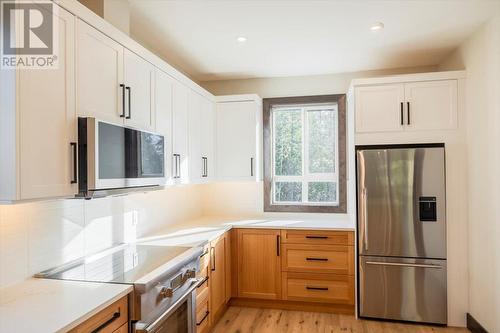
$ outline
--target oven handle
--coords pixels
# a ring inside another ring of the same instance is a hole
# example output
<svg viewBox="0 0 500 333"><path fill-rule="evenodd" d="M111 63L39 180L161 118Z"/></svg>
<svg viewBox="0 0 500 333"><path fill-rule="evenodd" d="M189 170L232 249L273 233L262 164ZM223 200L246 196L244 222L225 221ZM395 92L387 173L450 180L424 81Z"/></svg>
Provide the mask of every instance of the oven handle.
<svg viewBox="0 0 500 333"><path fill-rule="evenodd" d="M134 333L150 333L155 332L156 329L161 328L161 326L168 317L194 292L201 283L203 281L200 279L196 279L192 278L191 281L191 285L185 293L183 297L178 300L165 312L151 324L143 328L136 329ZM136 325L141 323L139 321Z"/></svg>

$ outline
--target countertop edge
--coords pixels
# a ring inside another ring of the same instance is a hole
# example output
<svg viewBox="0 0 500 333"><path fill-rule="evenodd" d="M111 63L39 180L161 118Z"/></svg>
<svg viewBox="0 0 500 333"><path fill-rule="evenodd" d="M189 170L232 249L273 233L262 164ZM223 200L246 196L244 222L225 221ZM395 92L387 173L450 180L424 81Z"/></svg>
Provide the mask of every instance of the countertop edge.
<svg viewBox="0 0 500 333"><path fill-rule="evenodd" d="M125 296L129 294L133 291L133 286L129 285L127 289L119 293L99 306L94 308L84 315L62 328L54 333L64 333L76 327L104 309L120 299Z"/></svg>

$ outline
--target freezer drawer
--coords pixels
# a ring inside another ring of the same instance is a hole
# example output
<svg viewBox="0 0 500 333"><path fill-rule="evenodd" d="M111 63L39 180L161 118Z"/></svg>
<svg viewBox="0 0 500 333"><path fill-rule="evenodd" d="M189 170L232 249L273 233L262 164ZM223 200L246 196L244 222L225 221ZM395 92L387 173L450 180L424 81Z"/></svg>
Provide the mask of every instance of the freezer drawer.
<svg viewBox="0 0 500 333"><path fill-rule="evenodd" d="M361 317L379 318L388 319L443 324L447 324L446 260L438 260L403 258L392 258L361 256L359 261L360 305L359 311Z"/></svg>

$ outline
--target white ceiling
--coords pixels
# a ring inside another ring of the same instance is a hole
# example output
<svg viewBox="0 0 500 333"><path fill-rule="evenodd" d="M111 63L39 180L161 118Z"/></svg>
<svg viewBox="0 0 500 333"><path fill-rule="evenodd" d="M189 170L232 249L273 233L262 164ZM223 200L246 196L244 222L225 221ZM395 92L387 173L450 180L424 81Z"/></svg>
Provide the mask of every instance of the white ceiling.
<svg viewBox="0 0 500 333"><path fill-rule="evenodd" d="M185 1L163 0L130 0L131 10L131 34L141 42L147 45L173 65L199 81L241 78L312 75L379 69L433 65L438 64L446 55L460 44L494 13L500 2L496 0L409 0L290 1L197 0ZM373 22L384 22L385 29L375 33L369 30ZM247 37L247 42L239 43L235 40L239 36Z"/></svg>

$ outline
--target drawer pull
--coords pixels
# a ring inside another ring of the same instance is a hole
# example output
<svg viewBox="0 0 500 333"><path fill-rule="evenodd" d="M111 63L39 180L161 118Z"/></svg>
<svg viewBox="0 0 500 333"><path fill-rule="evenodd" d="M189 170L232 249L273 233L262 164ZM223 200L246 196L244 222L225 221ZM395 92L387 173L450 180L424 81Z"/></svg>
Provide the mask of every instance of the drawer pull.
<svg viewBox="0 0 500 333"><path fill-rule="evenodd" d="M203 322L208 316L209 315L209 311L206 311L205 315L204 316L201 320L201 321L196 323L196 326L200 326Z"/></svg>
<svg viewBox="0 0 500 333"><path fill-rule="evenodd" d="M199 284L197 288L199 288L209 280L209 276L206 276L203 280L199 282Z"/></svg>
<svg viewBox="0 0 500 333"><path fill-rule="evenodd" d="M322 261L327 262L328 260L328 258L315 258L307 257L306 260L309 261Z"/></svg>
<svg viewBox="0 0 500 333"><path fill-rule="evenodd" d="M327 239L330 237L326 236L316 236L306 235L305 238L310 239Z"/></svg>
<svg viewBox="0 0 500 333"><path fill-rule="evenodd" d="M306 286L306 289L309 290L323 291L327 291L329 290L328 287L314 287Z"/></svg>
<svg viewBox="0 0 500 333"><path fill-rule="evenodd" d="M97 333L109 325L121 316L119 308L117 311L113 313L113 314L110 318L95 329L91 332L93 333Z"/></svg>

